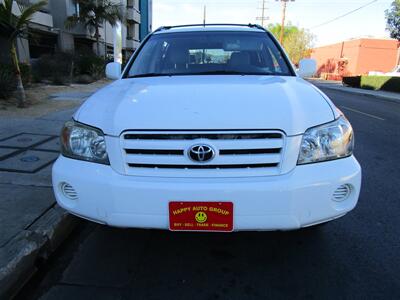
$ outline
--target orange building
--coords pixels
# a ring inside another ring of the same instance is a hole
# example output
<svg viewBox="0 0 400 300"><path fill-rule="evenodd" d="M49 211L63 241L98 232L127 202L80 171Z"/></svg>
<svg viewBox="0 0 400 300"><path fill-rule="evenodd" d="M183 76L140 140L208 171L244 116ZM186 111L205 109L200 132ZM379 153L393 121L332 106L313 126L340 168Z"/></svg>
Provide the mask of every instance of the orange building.
<svg viewBox="0 0 400 300"><path fill-rule="evenodd" d="M318 68L318 76L330 79L339 79L343 76L367 74L370 71L375 71L388 72L394 69L398 62L398 55L400 43L394 39L382 39L362 38L316 48L312 50L311 57L317 60Z"/></svg>

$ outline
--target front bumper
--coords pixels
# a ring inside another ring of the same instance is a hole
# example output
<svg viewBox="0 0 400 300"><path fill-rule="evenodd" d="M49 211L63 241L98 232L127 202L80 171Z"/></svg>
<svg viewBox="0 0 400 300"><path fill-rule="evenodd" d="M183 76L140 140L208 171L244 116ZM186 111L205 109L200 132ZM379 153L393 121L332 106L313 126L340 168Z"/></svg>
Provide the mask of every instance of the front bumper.
<svg viewBox="0 0 400 300"><path fill-rule="evenodd" d="M75 160L59 156L53 167L53 187L58 204L73 214L101 223L121 227L169 229L168 202L173 201L231 201L234 205L234 230L285 230L296 229L328 221L342 216L354 208L358 200L361 184L361 168L354 157L327 162L298 166L288 174L278 176L235 178L171 178L127 176L116 173L110 166ZM343 184L351 185L351 195L341 202L333 201L332 196L335 190ZM63 183L69 183L77 192L77 200L69 200L60 188Z"/></svg>

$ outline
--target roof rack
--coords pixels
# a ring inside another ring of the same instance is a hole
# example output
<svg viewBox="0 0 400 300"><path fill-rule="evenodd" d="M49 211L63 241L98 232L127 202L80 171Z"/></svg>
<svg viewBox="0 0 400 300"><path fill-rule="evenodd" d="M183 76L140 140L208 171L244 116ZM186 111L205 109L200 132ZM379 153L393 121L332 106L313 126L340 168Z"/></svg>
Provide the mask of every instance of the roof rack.
<svg viewBox="0 0 400 300"><path fill-rule="evenodd" d="M245 27L256 28L264 31L268 31L265 28L258 24L250 24L252 23L246 24L245 24L225 23L212 23L208 24L189 24L183 25L167 26L163 26L158 28L153 32L155 32L172 29L172 28L191 27L197 27L216 26L238 26Z"/></svg>

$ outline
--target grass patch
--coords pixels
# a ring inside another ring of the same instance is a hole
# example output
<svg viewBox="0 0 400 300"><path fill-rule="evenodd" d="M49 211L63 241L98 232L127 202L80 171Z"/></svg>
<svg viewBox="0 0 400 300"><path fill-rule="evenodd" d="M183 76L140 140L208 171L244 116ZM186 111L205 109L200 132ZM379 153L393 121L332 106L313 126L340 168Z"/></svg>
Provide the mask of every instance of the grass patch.
<svg viewBox="0 0 400 300"><path fill-rule="evenodd" d="M354 76L350 77L343 77L343 84L349 86L357 88L361 88L371 90L379 90L395 92L400 92L400 77L382 76Z"/></svg>

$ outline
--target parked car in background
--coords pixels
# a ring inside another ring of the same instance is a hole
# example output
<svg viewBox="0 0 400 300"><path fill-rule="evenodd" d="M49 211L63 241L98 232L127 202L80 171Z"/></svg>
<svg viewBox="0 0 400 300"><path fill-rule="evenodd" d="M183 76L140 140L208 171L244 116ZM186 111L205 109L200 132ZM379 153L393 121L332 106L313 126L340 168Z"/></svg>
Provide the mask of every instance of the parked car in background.
<svg viewBox="0 0 400 300"><path fill-rule="evenodd" d="M107 77L117 80L91 96L65 125L61 133L62 153L53 166L53 184L57 202L73 214L96 222L113 226L198 231L272 230L291 230L323 223L343 216L356 206L361 188L361 168L353 154L354 133L349 122L324 93L300 77L315 74L315 62L306 60L301 62L297 73L277 41L270 32L257 25L191 25L160 28L148 36L130 60L121 75L121 64L112 63L107 66Z"/></svg>
<svg viewBox="0 0 400 300"><path fill-rule="evenodd" d="M368 73L368 75L375 76L385 76L400 77L400 65L396 66L391 72L386 73L377 71L372 71Z"/></svg>

